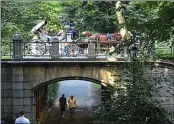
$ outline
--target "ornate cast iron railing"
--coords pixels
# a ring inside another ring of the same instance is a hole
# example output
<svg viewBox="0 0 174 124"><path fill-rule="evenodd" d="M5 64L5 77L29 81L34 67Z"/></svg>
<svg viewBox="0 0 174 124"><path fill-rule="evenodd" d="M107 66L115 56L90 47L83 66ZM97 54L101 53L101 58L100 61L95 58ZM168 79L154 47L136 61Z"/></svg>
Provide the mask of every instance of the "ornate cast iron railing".
<svg viewBox="0 0 174 124"><path fill-rule="evenodd" d="M59 60L64 59L77 59L81 58L82 59L101 58L113 58L113 56L110 55L110 51L111 52L118 48L114 46L116 46L120 43L116 41L104 41L100 42L98 41L78 42L66 42L55 40L52 41L52 42L40 40L32 40L31 42L17 41L10 42L1 45L1 59L49 59ZM116 53L113 55L118 56L118 54L120 58L124 58L124 54L126 53L122 49L120 53ZM155 49L156 53L159 53L157 52L161 49ZM173 53L171 50L167 49L169 52Z"/></svg>
<svg viewBox="0 0 174 124"><path fill-rule="evenodd" d="M107 41L104 43L100 43L96 41L80 42L64 42L56 40L54 40L51 42L40 40L34 40L31 42L22 42L24 41L17 42L19 41L8 42L10 43L5 45L7 46L2 46L1 57L2 58L24 59L34 59L43 58L52 59L71 58L81 58L85 59L90 58L103 58L112 57L109 55L109 51L113 50L114 47L111 47L118 44L116 41Z"/></svg>

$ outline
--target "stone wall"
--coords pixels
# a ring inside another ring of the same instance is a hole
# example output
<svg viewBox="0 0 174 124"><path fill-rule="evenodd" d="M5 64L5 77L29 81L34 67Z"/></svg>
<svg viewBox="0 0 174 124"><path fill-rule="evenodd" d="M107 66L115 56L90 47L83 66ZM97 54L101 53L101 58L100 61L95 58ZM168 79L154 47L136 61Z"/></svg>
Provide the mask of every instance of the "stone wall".
<svg viewBox="0 0 174 124"><path fill-rule="evenodd" d="M152 69L152 77L156 77L154 79L154 81L160 83L155 85L157 86L155 87L159 88L159 96L157 96L157 97L163 106L168 110L174 113L174 70L173 68L163 67L159 67L161 68L156 68Z"/></svg>
<svg viewBox="0 0 174 124"><path fill-rule="evenodd" d="M30 79L28 80L33 80L33 82L31 85L32 88L36 87L43 84L43 82L48 82L52 80L63 78L67 79L65 78L73 77L77 77L77 79L83 77L85 81L86 80L91 80L105 83L105 84L110 86L113 87L115 86L114 82L114 78L112 75L116 68L112 67L76 67L58 67L60 66L54 67L47 67L43 66L45 67L25 67L23 71L24 71L24 75L30 75Z"/></svg>
<svg viewBox="0 0 174 124"><path fill-rule="evenodd" d="M12 103L12 94L13 96L12 91L12 68L8 66L4 67L1 67L1 118L9 122L12 120L12 110L13 112Z"/></svg>
<svg viewBox="0 0 174 124"><path fill-rule="evenodd" d="M160 101L161 105L171 112L173 112L174 114L174 68L167 67L163 66L157 66L155 67L154 67L150 69L151 68L147 68L145 69L145 73L144 75L148 81L149 80L152 84L153 83L157 89L158 93L155 95L155 99L156 98Z"/></svg>
<svg viewBox="0 0 174 124"><path fill-rule="evenodd" d="M32 102L33 96L32 98L31 83L29 80L25 80L26 74L24 77L23 68L24 67L13 67L7 66L9 67L2 67L1 74L2 79L1 82L2 92L1 99L2 103L1 106L2 110L1 111L2 119L9 123L14 123L15 119L20 116L19 115L20 110L24 110L25 112L25 116L31 120L29 121L32 121L32 117L31 116L33 115L32 104L33 104Z"/></svg>

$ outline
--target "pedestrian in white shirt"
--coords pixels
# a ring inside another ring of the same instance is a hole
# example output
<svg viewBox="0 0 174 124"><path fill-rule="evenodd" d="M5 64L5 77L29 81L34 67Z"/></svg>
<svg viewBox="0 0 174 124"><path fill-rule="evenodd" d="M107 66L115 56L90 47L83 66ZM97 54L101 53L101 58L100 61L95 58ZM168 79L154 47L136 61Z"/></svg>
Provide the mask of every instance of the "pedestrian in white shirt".
<svg viewBox="0 0 174 124"><path fill-rule="evenodd" d="M20 117L15 120L15 124L30 124L30 123L29 119L25 118L24 115L25 113L22 109L20 112Z"/></svg>

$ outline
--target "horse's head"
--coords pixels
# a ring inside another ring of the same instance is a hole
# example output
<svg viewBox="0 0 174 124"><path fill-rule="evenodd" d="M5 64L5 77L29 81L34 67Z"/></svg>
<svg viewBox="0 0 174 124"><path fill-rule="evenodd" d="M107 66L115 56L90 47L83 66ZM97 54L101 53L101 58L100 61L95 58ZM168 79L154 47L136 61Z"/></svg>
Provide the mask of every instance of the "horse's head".
<svg viewBox="0 0 174 124"><path fill-rule="evenodd" d="M121 40L122 38L122 34L118 32L119 33L115 33L114 36L116 40Z"/></svg>

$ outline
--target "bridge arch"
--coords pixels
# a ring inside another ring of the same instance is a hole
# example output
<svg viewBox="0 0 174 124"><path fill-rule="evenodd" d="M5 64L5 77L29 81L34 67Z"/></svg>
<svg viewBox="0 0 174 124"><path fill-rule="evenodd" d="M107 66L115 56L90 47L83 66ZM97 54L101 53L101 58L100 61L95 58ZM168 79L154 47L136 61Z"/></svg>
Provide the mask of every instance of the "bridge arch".
<svg viewBox="0 0 174 124"><path fill-rule="evenodd" d="M112 85L108 84L103 81L91 78L86 77L74 76L70 76L66 77L63 77L57 78L44 82L40 84L39 84L31 89L33 91L34 91L40 88L48 85L52 83L63 81L72 80L82 80L87 81L98 84L108 89L113 90L114 88Z"/></svg>
<svg viewBox="0 0 174 124"><path fill-rule="evenodd" d="M54 83L62 81L75 80L80 80L87 81L101 85L101 92L102 90L101 95L102 93L101 97L102 101L106 100L108 97L108 99L111 98L112 94L114 90L114 87L113 86L108 84L103 81L91 78L86 77L74 76L69 76L67 77L62 77L53 79L39 84L31 89L31 90L33 94L33 98L35 99L34 102L35 105L32 106L36 113L36 116L34 116L35 120L41 120L42 123L43 120L42 119L43 115L39 112L42 111L44 114L44 109L48 107L53 104L54 100L52 102L52 100L48 102L45 101L47 101L48 85Z"/></svg>

